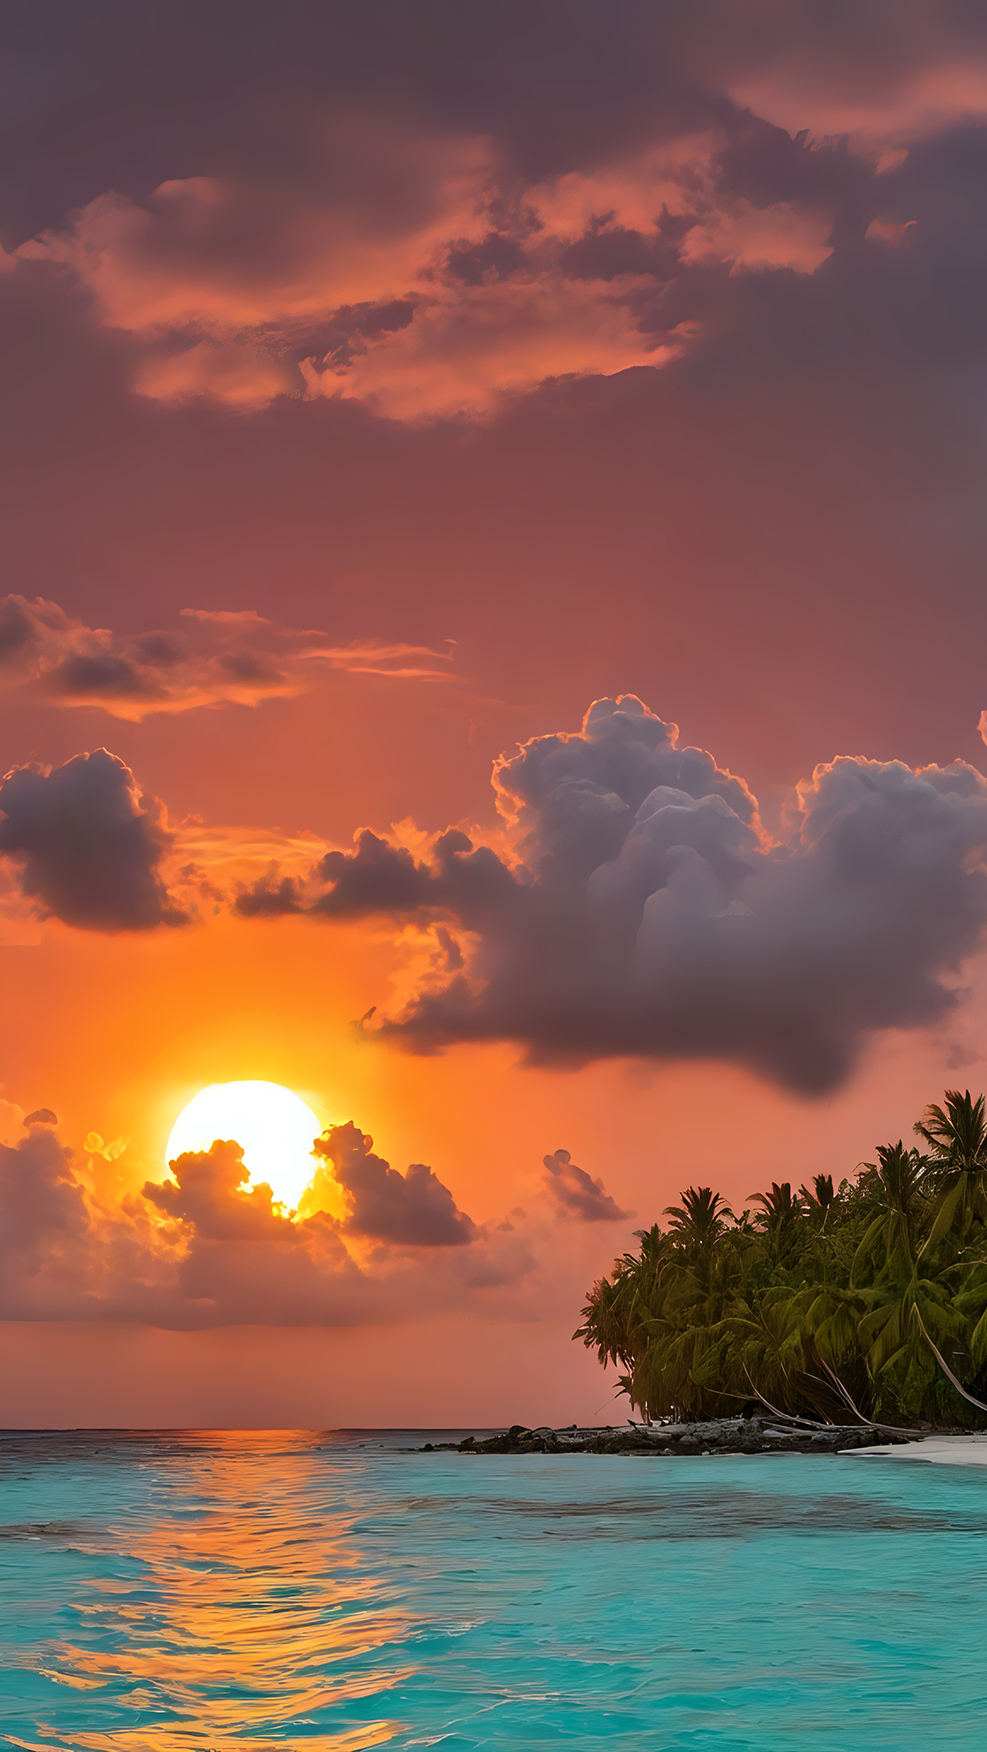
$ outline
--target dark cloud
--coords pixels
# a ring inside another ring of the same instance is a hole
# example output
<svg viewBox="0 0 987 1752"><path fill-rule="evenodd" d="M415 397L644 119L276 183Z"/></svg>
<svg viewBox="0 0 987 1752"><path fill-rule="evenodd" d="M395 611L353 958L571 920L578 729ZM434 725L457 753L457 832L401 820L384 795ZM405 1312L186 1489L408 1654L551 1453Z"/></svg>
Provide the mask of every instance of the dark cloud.
<svg viewBox="0 0 987 1752"><path fill-rule="evenodd" d="M580 237L561 250L559 264L564 273L576 279L609 281L626 276L649 278L664 284L677 276L680 266L677 251L662 233L659 220L655 235L650 236L611 221L597 220L589 225ZM684 236L691 227L692 221L685 217L680 234Z"/></svg>
<svg viewBox="0 0 987 1752"><path fill-rule="evenodd" d="M451 248L446 259L446 270L451 277L474 287L494 279L504 279L528 267L528 258L517 239L503 233L491 232L479 242Z"/></svg>
<svg viewBox="0 0 987 1752"><path fill-rule="evenodd" d="M401 1246L422 1247L455 1247L469 1245L477 1236L476 1226L458 1209L450 1192L428 1166L412 1163L404 1176L372 1152L373 1139L350 1123L331 1127L314 1145L315 1153L332 1164L335 1179L351 1201L344 1232Z"/></svg>
<svg viewBox="0 0 987 1752"><path fill-rule="evenodd" d="M414 319L416 304L414 299L388 300L382 304L365 304L357 306L340 306L322 331L313 331L305 342L338 368L345 368L368 344L406 328Z"/></svg>
<svg viewBox="0 0 987 1752"><path fill-rule="evenodd" d="M495 8L464 8L454 0L365 0L357 7L348 0L282 0L275 31L263 0L216 0L205 10L190 0L154 0L137 11L124 0L109 0L83 19L71 0L36 0L5 19L4 162L10 167L0 188L8 222L27 236L105 188L147 191L171 176L243 171L314 176L309 158L313 117L342 103L409 109L433 126L502 133L528 176L545 176L614 151L654 126L696 127L717 113L715 90L750 69L801 78L804 88L862 97L895 91L915 69L951 57L960 64L983 53L987 24L976 5L928 0L903 5L867 0L849 8L783 0L768 5L741 0L611 0L604 17L594 0L505 0Z"/></svg>
<svg viewBox="0 0 987 1752"><path fill-rule="evenodd" d="M830 212L840 212L874 185L871 165L849 153L847 136L823 142L808 137L808 129L793 138L786 130L746 111L730 121L727 143L718 155L716 179L718 194L746 199L761 210L782 203L798 202Z"/></svg>
<svg viewBox="0 0 987 1752"><path fill-rule="evenodd" d="M427 0L411 9L399 0L368 0L356 7L344 0L284 0L275 31L263 0L218 0L206 11L186 0L145 5L137 15L125 0L110 0L83 26L70 0L41 0L5 23L9 101L4 112L4 161L11 166L1 190L8 224L27 236L108 187L144 192L170 177L242 171L311 178L311 137L320 114L345 103L412 111L435 127L509 132L516 157L531 174L545 174L579 152L606 150L650 118L662 97L679 122L708 112L710 103L668 65L668 40L683 21L675 6L664 28L647 0L613 0L604 25L592 0L509 0L492 12L462 9L454 0Z"/></svg>
<svg viewBox="0 0 987 1752"><path fill-rule="evenodd" d="M93 655L79 653L67 657L52 671L50 684L54 694L89 702L118 697L138 704L163 698L163 690L150 685L146 677L127 659L108 653Z"/></svg>
<svg viewBox="0 0 987 1752"><path fill-rule="evenodd" d="M25 688L52 704L101 709L116 717L138 722L149 715L231 704L250 706L302 692L316 673L326 669L435 680L447 680L449 672L429 665L450 663L450 654L416 646L372 642L341 648L316 629L301 631L278 625L252 611L181 610L185 628L181 634L154 630L123 638L73 619L56 603L12 594L0 600L0 686Z"/></svg>
<svg viewBox="0 0 987 1752"><path fill-rule="evenodd" d="M465 921L482 919L491 905L508 896L514 883L510 872L489 848L475 845L463 831L453 828L435 838L429 863L415 859L408 850L364 829L355 836L355 852L330 851L313 869L308 882L270 872L236 896L233 909L243 917L274 917L302 912L327 918L362 918L382 913L395 915L449 908Z"/></svg>
<svg viewBox="0 0 987 1752"><path fill-rule="evenodd" d="M96 749L55 768L21 767L7 774L0 786L0 854L16 860L24 894L50 914L77 928L104 931L136 931L188 923L188 916L170 899L159 868L173 840L159 803L140 794L130 768L105 749Z"/></svg>
<svg viewBox="0 0 987 1752"><path fill-rule="evenodd" d="M677 728L658 719L635 697L591 706L579 732L534 738L493 772L499 804L515 835L517 862L509 863L457 832L438 838L432 863L418 862L376 838L322 865L333 885L312 913L408 912L417 894L419 915L435 924L437 954L406 1009L381 1024L384 1035L423 1050L471 1040L508 1039L524 1044L531 1062L576 1063L617 1056L732 1059L805 1094L832 1089L849 1073L868 1033L937 1023L956 1007L955 975L980 943L987 916L987 781L965 762L913 771L900 763L840 757L799 787L786 836L773 842L762 830L748 786L701 750L677 747Z"/></svg>
<svg viewBox="0 0 987 1752"><path fill-rule="evenodd" d="M285 916L303 911L302 886L297 878L266 875L236 895L233 905L236 913L245 918L272 918Z"/></svg>
<svg viewBox="0 0 987 1752"><path fill-rule="evenodd" d="M315 904L318 910L330 915L355 917L378 911L397 912L412 911L428 901L434 878L429 870L402 847L396 847L365 829L357 837L357 850L352 854L330 852L321 862L316 875L326 890Z"/></svg>
<svg viewBox="0 0 987 1752"><path fill-rule="evenodd" d="M570 1153L562 1148L542 1158L546 1172L544 1184L561 1211L586 1223L619 1221L629 1218L634 1213L621 1210L611 1195L607 1193L601 1178L594 1179L584 1170L572 1163Z"/></svg>

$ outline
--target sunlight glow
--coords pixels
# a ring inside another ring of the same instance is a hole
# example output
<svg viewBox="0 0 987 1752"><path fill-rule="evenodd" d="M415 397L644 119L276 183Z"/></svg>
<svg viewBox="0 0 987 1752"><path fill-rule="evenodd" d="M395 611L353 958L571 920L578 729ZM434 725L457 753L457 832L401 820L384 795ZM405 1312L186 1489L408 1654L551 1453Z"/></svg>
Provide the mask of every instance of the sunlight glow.
<svg viewBox="0 0 987 1752"><path fill-rule="evenodd" d="M282 1085L264 1081L243 1081L209 1085L196 1094L177 1118L168 1141L166 1156L169 1162L184 1152L208 1150L215 1139L234 1140L241 1145L252 1183L269 1182L275 1199L295 1209L317 1166L311 1154L313 1142L323 1129L318 1117L301 1097Z"/></svg>

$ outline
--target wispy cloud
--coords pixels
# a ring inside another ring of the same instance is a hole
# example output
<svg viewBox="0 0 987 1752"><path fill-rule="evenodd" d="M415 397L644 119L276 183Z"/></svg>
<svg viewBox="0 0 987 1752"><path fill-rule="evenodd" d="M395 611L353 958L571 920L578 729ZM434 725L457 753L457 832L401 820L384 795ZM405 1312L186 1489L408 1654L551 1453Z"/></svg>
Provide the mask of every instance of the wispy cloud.
<svg viewBox="0 0 987 1752"><path fill-rule="evenodd" d="M0 686L28 687L53 705L101 709L115 718L138 721L149 715L231 704L254 706L267 699L292 696L304 691L319 668L399 680L442 682L458 679L451 668L454 644L449 640L445 652L411 644L359 642L337 646L321 630L284 628L252 611L181 610L182 628L127 634L86 626L49 600L10 595L0 601Z"/></svg>

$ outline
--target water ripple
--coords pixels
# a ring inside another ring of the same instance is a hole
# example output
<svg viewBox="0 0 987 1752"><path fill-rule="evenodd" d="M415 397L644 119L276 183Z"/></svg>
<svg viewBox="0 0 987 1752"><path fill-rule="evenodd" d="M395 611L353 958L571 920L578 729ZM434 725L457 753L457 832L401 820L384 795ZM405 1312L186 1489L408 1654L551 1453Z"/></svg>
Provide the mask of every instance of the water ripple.
<svg viewBox="0 0 987 1752"><path fill-rule="evenodd" d="M39 1752L364 1752L381 1745L503 1752L519 1748L769 1752L904 1752L932 1745L980 1752L987 1695L982 1653L987 1627L987 1476L958 1469L913 1468L811 1456L654 1460L632 1467L619 1457L493 1457L465 1464L457 1455L408 1453L408 1436L140 1432L0 1437L0 1603L5 1629L0 1647L0 1745Z"/></svg>

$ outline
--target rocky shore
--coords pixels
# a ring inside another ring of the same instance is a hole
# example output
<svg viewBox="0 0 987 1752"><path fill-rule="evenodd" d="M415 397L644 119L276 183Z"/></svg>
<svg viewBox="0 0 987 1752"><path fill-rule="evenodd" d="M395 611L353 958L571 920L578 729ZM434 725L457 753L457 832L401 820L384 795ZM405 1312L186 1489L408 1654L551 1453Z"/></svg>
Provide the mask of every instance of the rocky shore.
<svg viewBox="0 0 987 1752"><path fill-rule="evenodd" d="M459 1442L425 1443L422 1452L455 1451L463 1455L506 1454L615 1454L660 1456L721 1454L799 1453L820 1454L920 1440L922 1432L894 1432L869 1426L791 1425L764 1415L711 1422L653 1425L632 1424L594 1428L563 1428L515 1426L487 1437L470 1436Z"/></svg>

